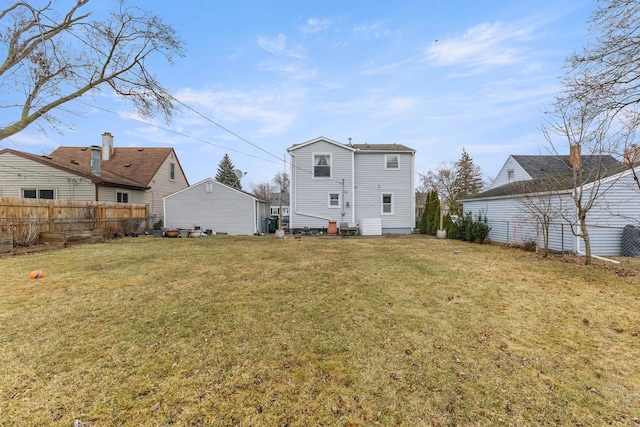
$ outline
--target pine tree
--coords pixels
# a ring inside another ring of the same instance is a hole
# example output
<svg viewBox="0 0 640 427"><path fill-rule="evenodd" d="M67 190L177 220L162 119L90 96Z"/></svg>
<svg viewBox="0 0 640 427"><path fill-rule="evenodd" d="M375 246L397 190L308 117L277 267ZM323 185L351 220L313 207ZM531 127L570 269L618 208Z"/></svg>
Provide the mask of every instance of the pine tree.
<svg viewBox="0 0 640 427"><path fill-rule="evenodd" d="M456 176L454 184L456 202L454 207L459 211L459 205L456 201L476 195L481 191L483 185L480 167L474 164L472 159L463 147L462 154L460 160L455 165Z"/></svg>
<svg viewBox="0 0 640 427"><path fill-rule="evenodd" d="M431 204L432 215L432 219L430 225L430 229L428 230L428 234L433 235L437 235L437 231L440 226L440 202L437 191L435 189L433 192L433 200Z"/></svg>
<svg viewBox="0 0 640 427"><path fill-rule="evenodd" d="M420 234L428 234L430 226L431 216L431 206L433 202L432 199L432 191L428 191L426 195L425 200L425 206L420 221Z"/></svg>
<svg viewBox="0 0 640 427"><path fill-rule="evenodd" d="M229 154L225 154L223 158L219 163L218 170L215 180L236 189L241 190L242 188L239 177L234 173L235 167L228 155Z"/></svg>

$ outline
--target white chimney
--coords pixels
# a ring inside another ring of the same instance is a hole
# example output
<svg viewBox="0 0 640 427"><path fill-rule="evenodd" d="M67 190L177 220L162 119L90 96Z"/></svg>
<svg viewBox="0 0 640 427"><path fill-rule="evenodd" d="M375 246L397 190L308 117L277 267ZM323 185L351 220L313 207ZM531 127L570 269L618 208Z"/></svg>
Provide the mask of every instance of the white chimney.
<svg viewBox="0 0 640 427"><path fill-rule="evenodd" d="M91 146L91 172L93 175L100 176L100 164L101 158L100 154L101 148L98 146Z"/></svg>
<svg viewBox="0 0 640 427"><path fill-rule="evenodd" d="M112 134L108 132L104 132L102 135L102 160L104 161L108 161L113 153L113 138Z"/></svg>

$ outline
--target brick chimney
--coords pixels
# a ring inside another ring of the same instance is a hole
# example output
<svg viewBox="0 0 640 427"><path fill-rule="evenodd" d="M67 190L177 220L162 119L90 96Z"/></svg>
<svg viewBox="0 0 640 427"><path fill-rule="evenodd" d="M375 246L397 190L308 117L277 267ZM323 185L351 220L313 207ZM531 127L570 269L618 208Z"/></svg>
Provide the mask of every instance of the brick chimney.
<svg viewBox="0 0 640 427"><path fill-rule="evenodd" d="M114 150L113 145L113 138L112 134L108 132L104 132L102 135L102 161L108 161L112 155Z"/></svg>
<svg viewBox="0 0 640 427"><path fill-rule="evenodd" d="M580 169L581 167L581 149L580 145L576 144L570 146L569 165L571 169L576 170Z"/></svg>
<svg viewBox="0 0 640 427"><path fill-rule="evenodd" d="M634 165L640 162L640 147L639 147L635 144L631 144L629 147L624 150L624 160L631 165Z"/></svg>

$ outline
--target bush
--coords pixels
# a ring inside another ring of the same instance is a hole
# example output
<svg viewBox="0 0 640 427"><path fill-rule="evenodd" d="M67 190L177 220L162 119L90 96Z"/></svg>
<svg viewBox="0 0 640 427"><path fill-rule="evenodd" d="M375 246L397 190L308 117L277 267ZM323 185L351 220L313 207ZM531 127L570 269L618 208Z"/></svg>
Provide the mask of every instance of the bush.
<svg viewBox="0 0 640 427"><path fill-rule="evenodd" d="M482 243L487 239L490 229L488 222L487 217L480 214L474 219L471 213L469 211L459 219L457 223L452 221L451 222L451 226L447 228L449 237L453 239L457 239L465 241Z"/></svg>

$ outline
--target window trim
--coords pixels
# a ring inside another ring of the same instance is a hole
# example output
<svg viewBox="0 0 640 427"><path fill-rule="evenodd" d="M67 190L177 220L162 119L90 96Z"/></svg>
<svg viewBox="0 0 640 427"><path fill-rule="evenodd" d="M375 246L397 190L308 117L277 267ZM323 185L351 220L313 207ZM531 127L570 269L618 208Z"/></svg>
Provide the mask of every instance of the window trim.
<svg viewBox="0 0 640 427"><path fill-rule="evenodd" d="M385 170L400 170L401 167L400 162L400 155L398 154L385 154L384 159L384 164ZM396 157L397 161L397 167L389 167L389 158L393 156L393 157Z"/></svg>
<svg viewBox="0 0 640 427"><path fill-rule="evenodd" d="M312 165L312 179L331 179L333 175L333 153L327 152L313 152L311 157ZM316 169L315 160L316 156L329 156L329 176L316 176Z"/></svg>
<svg viewBox="0 0 640 427"><path fill-rule="evenodd" d="M275 216L279 215L279 207L270 207L270 215Z"/></svg>
<svg viewBox="0 0 640 427"><path fill-rule="evenodd" d="M329 192L328 195L328 208L331 209L339 209L341 206L341 201L342 197L340 192ZM337 195L337 204L333 205L331 204L332 200L331 196L333 195Z"/></svg>
<svg viewBox="0 0 640 427"><path fill-rule="evenodd" d="M130 201L131 197L131 193L130 192L120 191L117 190L116 193L116 202L119 203L127 203L125 204L131 203ZM127 201L118 201L119 195L126 195Z"/></svg>
<svg viewBox="0 0 640 427"><path fill-rule="evenodd" d="M511 170L507 170L507 182L510 183L515 181L515 173L513 169L509 169Z"/></svg>
<svg viewBox="0 0 640 427"><path fill-rule="evenodd" d="M39 200L57 200L58 196L56 188L38 187L25 187L20 189L22 199ZM40 197L42 191L51 191L53 194L53 198L44 198ZM25 191L35 191L35 197L25 197Z"/></svg>
<svg viewBox="0 0 640 427"><path fill-rule="evenodd" d="M169 179L171 181L175 181L175 163L171 162L170 164Z"/></svg>
<svg viewBox="0 0 640 427"><path fill-rule="evenodd" d="M390 216L390 215L394 215L394 193L392 192L383 192L385 193L381 193L381 215ZM389 203L390 207L390 212L385 212L384 210L385 206L384 197L386 196L390 196L391 198L391 202Z"/></svg>

